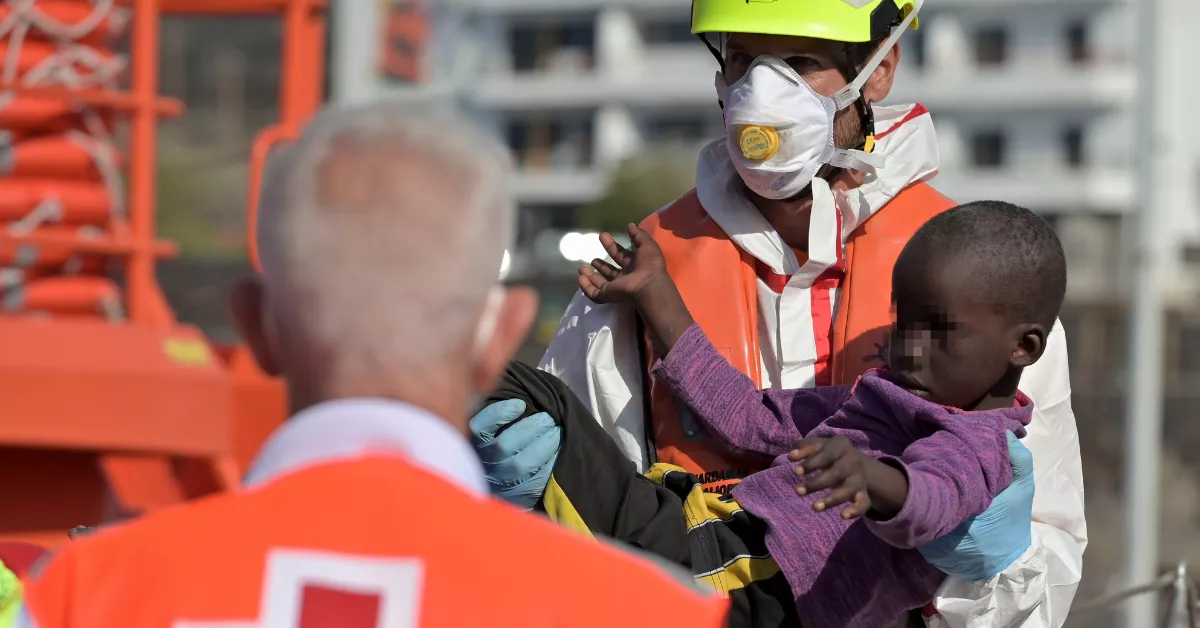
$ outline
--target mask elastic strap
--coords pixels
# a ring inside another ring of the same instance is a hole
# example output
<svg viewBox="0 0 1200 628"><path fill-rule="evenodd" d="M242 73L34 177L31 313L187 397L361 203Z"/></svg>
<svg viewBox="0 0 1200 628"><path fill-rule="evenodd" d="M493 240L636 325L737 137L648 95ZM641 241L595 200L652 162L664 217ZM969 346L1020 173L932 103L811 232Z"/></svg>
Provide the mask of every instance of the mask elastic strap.
<svg viewBox="0 0 1200 628"><path fill-rule="evenodd" d="M862 88L887 55L907 29L911 26L923 4L923 0L915 0L914 6L900 24L894 29L884 44L858 74L858 76L845 87L834 94L833 98L839 110L844 109L859 99Z"/></svg>
<svg viewBox="0 0 1200 628"><path fill-rule="evenodd" d="M873 173L877 169L886 166L886 158L883 154L872 153L856 150L835 149L827 163L835 168L851 169L863 172Z"/></svg>

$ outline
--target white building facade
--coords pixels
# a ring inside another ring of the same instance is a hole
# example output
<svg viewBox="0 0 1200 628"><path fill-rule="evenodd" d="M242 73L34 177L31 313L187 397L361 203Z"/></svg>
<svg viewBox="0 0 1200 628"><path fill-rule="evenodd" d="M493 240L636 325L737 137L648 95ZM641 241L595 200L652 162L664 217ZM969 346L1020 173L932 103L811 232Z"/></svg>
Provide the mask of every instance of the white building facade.
<svg viewBox="0 0 1200 628"><path fill-rule="evenodd" d="M632 155L671 142L699 142L721 136L721 121L713 84L716 62L688 30L688 0L406 0L406 4L432 19L421 81L397 84L376 71L380 17L389 2L345 0L336 4L333 74L335 97L345 100L430 91L454 98L482 114L507 140L521 162L522 234L572 229L578 208L602 195L616 166ZM939 133L943 166L935 185L955 200L1003 199L1033 208L1056 222L1072 260L1072 292L1078 297L1101 297L1122 274L1121 220L1139 205L1132 107L1140 104L1135 65L1135 0L926 0L921 29L901 39L902 61L891 101L920 101L932 111ZM1148 97L1159 112L1160 181L1173 201L1171 232L1187 245L1200 236L1200 136L1189 110L1200 94L1192 64L1200 55L1200 4L1192 0L1161 0L1163 17L1159 45L1164 71L1158 94Z"/></svg>

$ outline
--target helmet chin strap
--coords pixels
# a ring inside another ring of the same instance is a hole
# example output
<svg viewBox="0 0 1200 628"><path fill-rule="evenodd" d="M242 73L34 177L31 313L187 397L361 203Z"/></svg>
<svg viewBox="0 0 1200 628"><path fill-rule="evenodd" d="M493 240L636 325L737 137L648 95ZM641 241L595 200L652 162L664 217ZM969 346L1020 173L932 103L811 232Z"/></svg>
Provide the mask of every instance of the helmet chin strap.
<svg viewBox="0 0 1200 628"><path fill-rule="evenodd" d="M724 74L725 68L724 58L719 49L711 43L704 33L696 35L710 52L717 61L721 72ZM723 102L718 97L718 104L721 111L723 112L724 108Z"/></svg>
<svg viewBox="0 0 1200 628"><path fill-rule="evenodd" d="M855 108L859 116L862 139L851 149L866 152L872 152L874 148L874 139L875 131L873 110L864 93L861 93L855 104ZM830 181L841 174L846 169L827 164L817 171L815 177ZM845 58L839 60L838 69L848 83L853 80L855 69ZM811 186L801 191L797 196L803 197L811 194Z"/></svg>
<svg viewBox="0 0 1200 628"><path fill-rule="evenodd" d="M712 44L706 36L706 33L701 33L696 35L716 59L723 73L725 68L724 59L720 50Z"/></svg>
<svg viewBox="0 0 1200 628"><path fill-rule="evenodd" d="M859 114L862 133L862 140L854 149L867 152L874 147L868 145L868 141L873 145L875 132L873 111L865 96L865 90L861 90L855 104ZM860 71L848 59L843 56L837 61L837 68L849 85Z"/></svg>

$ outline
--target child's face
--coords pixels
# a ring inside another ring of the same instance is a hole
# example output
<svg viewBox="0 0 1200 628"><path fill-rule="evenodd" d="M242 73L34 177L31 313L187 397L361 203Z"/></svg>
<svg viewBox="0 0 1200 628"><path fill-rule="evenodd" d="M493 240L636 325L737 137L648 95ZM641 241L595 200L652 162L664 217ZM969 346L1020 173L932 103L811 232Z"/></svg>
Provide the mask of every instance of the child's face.
<svg viewBox="0 0 1200 628"><path fill-rule="evenodd" d="M895 315L890 341L889 367L897 384L932 402L971 411L992 394L1013 366L1012 362L1021 334L1002 314L1004 310L989 302L977 279L974 264L958 262L934 253L919 254L906 250L897 263L893 275L893 296Z"/></svg>

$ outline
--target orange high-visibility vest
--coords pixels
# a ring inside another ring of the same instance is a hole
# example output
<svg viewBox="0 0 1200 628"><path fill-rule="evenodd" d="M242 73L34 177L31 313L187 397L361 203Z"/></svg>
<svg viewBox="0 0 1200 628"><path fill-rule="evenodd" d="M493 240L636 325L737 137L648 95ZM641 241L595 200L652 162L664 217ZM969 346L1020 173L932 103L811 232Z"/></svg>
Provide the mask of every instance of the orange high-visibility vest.
<svg viewBox="0 0 1200 628"><path fill-rule="evenodd" d="M706 213L694 190L641 223L662 248L670 273L696 322L729 362L761 386L757 278L754 258L738 247ZM927 184L917 183L905 189L851 234L845 246L846 272L840 283L840 297L837 315L829 330L816 330L818 347L829 347L819 357L818 370L829 369L828 384L849 384L866 371L886 361L887 332L891 324L891 271L902 248L920 226L930 218L956 205ZM646 377L652 435L659 461L676 465L700 477L707 491L728 492L743 476L766 467L770 460L732 456L708 440L691 420L681 416L671 392L647 372ZM643 338L648 369L658 358L648 338Z"/></svg>
<svg viewBox="0 0 1200 628"><path fill-rule="evenodd" d="M47 554L47 549L39 545L24 542L8 541L0 541L0 562L9 570L19 577L23 577L33 566Z"/></svg>
<svg viewBox="0 0 1200 628"><path fill-rule="evenodd" d="M486 497L473 495L396 457L378 457L319 465L286 475L264 486L162 510L130 524L100 531L68 546L28 586L25 604L41 628L170 628L175 625L298 628L336 626L340 628L494 626L564 628L656 624L710 628L723 626L727 601L700 593L621 551Z"/></svg>

